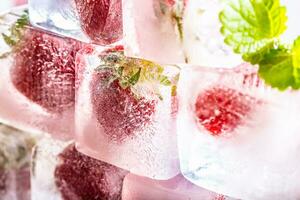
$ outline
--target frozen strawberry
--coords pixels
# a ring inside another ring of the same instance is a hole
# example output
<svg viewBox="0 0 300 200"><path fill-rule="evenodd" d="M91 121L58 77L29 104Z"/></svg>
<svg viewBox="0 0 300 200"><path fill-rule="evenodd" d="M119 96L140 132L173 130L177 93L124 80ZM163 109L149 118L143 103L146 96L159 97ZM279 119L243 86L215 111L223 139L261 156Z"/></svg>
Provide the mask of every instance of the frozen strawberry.
<svg viewBox="0 0 300 200"><path fill-rule="evenodd" d="M75 149L75 145L74 144L67 147L59 156L61 164L58 165L55 170L55 182L61 193L64 200L84 199L91 200L121 200L121 196L123 181L124 178L128 172L116 167L98 160L96 160L82 154Z"/></svg>
<svg viewBox="0 0 300 200"><path fill-rule="evenodd" d="M95 49L93 45L86 45L85 47L80 50L76 56L75 66L76 68L75 84L76 90L77 90L84 78L84 72L85 66L89 65L88 64L86 61L85 57L88 55L92 55ZM113 52L120 51L120 52L124 51L124 47L121 45L117 45L116 47L110 48L103 52L104 53L108 53L106 54Z"/></svg>
<svg viewBox="0 0 300 200"><path fill-rule="evenodd" d="M233 89L224 87L214 87L203 92L198 95L195 106L195 110L198 122L213 135L217 136L225 133L229 133L233 131L237 127L243 123L243 119L248 115L256 103L255 98L237 91Z"/></svg>
<svg viewBox="0 0 300 200"><path fill-rule="evenodd" d="M149 128L153 123L157 106L162 100L160 94L160 89L162 85L167 86L171 86L172 84L168 77L163 74L164 68L157 64L144 60L125 57L118 47L113 53L113 49L106 51L100 56L101 60L101 65L95 69L90 86L91 90L91 99L94 113L96 118L104 133L110 137L110 139L120 142L128 138L132 138L145 129Z"/></svg>
<svg viewBox="0 0 300 200"><path fill-rule="evenodd" d="M56 37L33 29L26 29L17 46L14 47L14 65L11 71L11 79L17 90L29 99L41 106L49 112L59 113L74 106L75 95L74 91L75 83L75 56L77 51L81 48L81 44L79 42L69 39Z"/></svg>
<svg viewBox="0 0 300 200"><path fill-rule="evenodd" d="M122 21L122 0L75 0L75 2L78 12L81 24L83 30L90 38L92 40L97 43L104 45L110 44L115 42L121 39L123 34Z"/></svg>
<svg viewBox="0 0 300 200"><path fill-rule="evenodd" d="M100 86L106 84L106 80L109 76L102 73L97 73L94 77L92 87L92 102L96 117L98 121L103 128L104 129L104 133L119 141L125 139L129 136L132 136L136 133L144 128L147 128L151 123L152 116L155 112L156 104L156 100L148 100L143 97L137 98L131 90L130 88L122 88L120 85L118 80L113 81L112 83L107 86Z"/></svg>

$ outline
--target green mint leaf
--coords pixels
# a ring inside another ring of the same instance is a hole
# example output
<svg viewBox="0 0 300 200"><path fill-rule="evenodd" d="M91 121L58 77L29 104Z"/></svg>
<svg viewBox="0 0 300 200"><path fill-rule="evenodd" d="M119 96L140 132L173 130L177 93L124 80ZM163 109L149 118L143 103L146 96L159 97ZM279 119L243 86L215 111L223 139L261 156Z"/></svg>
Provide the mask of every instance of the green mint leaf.
<svg viewBox="0 0 300 200"><path fill-rule="evenodd" d="M290 87L294 89L300 89L300 37L298 37L293 44L292 48L281 46L277 48L272 49L267 53L265 54L263 59L259 64L259 75L264 79L266 83L272 86L281 90L284 90Z"/></svg>
<svg viewBox="0 0 300 200"><path fill-rule="evenodd" d="M229 0L226 4L224 10L220 13L219 17L222 24L221 32L225 37L225 43L233 47L234 52L243 54L247 58L251 61L249 58L253 57L253 54L260 50L270 43L271 43L286 30L286 23L287 19L285 7L281 6L279 0Z"/></svg>
<svg viewBox="0 0 300 200"><path fill-rule="evenodd" d="M294 86L293 70L293 66L291 53L286 49L284 48L279 48L277 49L273 49L268 53L264 56L264 58L259 64L259 73L260 77L264 79L266 83L272 86L281 90L285 90L286 89L290 86Z"/></svg>
<svg viewBox="0 0 300 200"><path fill-rule="evenodd" d="M274 47L275 46L274 42L269 42L271 43L267 43L266 45L255 52L251 53L245 54L242 56L243 60L247 61L248 62L249 62L254 65L259 63L263 60L265 55L269 53Z"/></svg>
<svg viewBox="0 0 300 200"><path fill-rule="evenodd" d="M300 35L295 41L293 45L292 51L293 55L293 68L294 66L293 74L295 78L295 83L298 87L299 89L300 81Z"/></svg>
<svg viewBox="0 0 300 200"><path fill-rule="evenodd" d="M229 0L223 11L219 15L222 26L221 31L225 38L225 43L233 47L234 52L242 54L243 59L248 62L259 65L259 76L265 80L265 83L280 90L284 90L288 88L300 89L300 37L298 37L292 45L280 46L279 37L286 29L286 23L287 19L285 7L280 5L280 0Z"/></svg>

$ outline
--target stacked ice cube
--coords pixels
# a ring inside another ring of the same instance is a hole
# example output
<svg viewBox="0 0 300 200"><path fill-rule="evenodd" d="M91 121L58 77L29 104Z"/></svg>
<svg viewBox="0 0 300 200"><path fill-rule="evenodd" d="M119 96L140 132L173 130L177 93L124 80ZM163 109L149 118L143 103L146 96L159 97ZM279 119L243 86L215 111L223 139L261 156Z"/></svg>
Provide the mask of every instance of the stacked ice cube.
<svg viewBox="0 0 300 200"><path fill-rule="evenodd" d="M94 200L186 200L190 199L217 200L234 199L225 195L240 199L300 199L300 171L297 156L300 152L298 135L300 128L297 115L300 110L300 93L293 91L280 92L267 86L257 77L257 67L246 64L225 45L219 31L220 25L218 14L222 7L221 1L217 0L45 0L29 0L29 15L24 7L14 9L0 18L1 34L0 63L2 67L0 74L0 122L31 132L39 133L41 138L32 152L31 170L31 199L72 200L83 199ZM13 131L9 131L0 137L0 157L0 199L29 199L29 188L28 153L31 149L18 144L24 137L16 137Z"/></svg>
<svg viewBox="0 0 300 200"><path fill-rule="evenodd" d="M6 14L1 19L1 31L3 35L1 38L1 63L2 69L0 75L0 118L2 122L26 130L33 132L46 132L60 138L66 139L70 138L74 131L75 87L75 58L76 52L80 49L83 44L75 40L64 38L43 32L30 26L27 22L28 14L24 12L24 8L17 8Z"/></svg>
<svg viewBox="0 0 300 200"><path fill-rule="evenodd" d="M79 150L93 157L126 169L136 174L152 178L163 179L167 179L172 177L179 173L178 157L176 139L176 125L175 121L176 103L176 97L173 93L176 86L179 73L179 68L175 66L164 66L145 60L125 57L122 49L114 48L94 48L89 47L90 52L85 55L86 49L78 53L78 58L77 63L79 75L84 74L83 79L78 81L76 105L76 138L78 142L77 146ZM130 83L137 75L139 77L135 84Z"/></svg>
<svg viewBox="0 0 300 200"><path fill-rule="evenodd" d="M94 0L90 1L82 0L29 0L30 14L30 19L32 24L47 31L49 31L78 39L85 42L90 42L102 45L110 44L119 41L122 37L123 30L122 25L122 5L121 0L114 0L104 1Z"/></svg>
<svg viewBox="0 0 300 200"><path fill-rule="evenodd" d="M169 64L174 63L179 63L200 64L204 66L218 67L222 66L233 67L241 63L241 58L232 52L229 47L224 44L223 39L219 30L221 26L219 21L218 14L222 7L221 1L217 0L151 0L147 1L131 0L123 0L124 6L123 12L125 51L126 55L145 58L160 62Z"/></svg>
<svg viewBox="0 0 300 200"><path fill-rule="evenodd" d="M100 200L121 199L122 185L124 177L129 173L125 170L124 170L103 162L89 157L77 151L73 142L64 142L48 138L43 138L34 149L31 168L32 200L49 199L53 200L70 199L91 199Z"/></svg>
<svg viewBox="0 0 300 200"><path fill-rule="evenodd" d="M293 91L280 92L265 86L263 82L258 79L255 68L251 66L241 66L233 70L219 69L191 68L182 72L181 83L179 91L181 103L178 115L178 140L182 174L194 183L215 191L243 199L299 199L299 172L298 167L300 163L296 158L299 152L299 139L300 127L295 114L300 110L300 93ZM198 79L200 75L205 78Z"/></svg>

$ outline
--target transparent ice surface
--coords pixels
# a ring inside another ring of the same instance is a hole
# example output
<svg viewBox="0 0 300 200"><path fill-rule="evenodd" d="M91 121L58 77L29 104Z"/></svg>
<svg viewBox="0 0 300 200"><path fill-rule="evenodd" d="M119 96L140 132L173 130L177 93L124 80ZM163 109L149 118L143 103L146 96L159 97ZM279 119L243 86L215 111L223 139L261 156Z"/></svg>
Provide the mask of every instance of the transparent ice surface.
<svg viewBox="0 0 300 200"><path fill-rule="evenodd" d="M154 82L141 81L132 87L126 89L122 89L119 82L111 78L106 62L111 61L116 63L112 65L117 66L122 62L125 67L140 68L144 74L149 70L148 77L157 77L155 73L157 69L151 67L159 65L143 60L125 57L111 50L99 48L82 51L78 54L76 64L78 76L78 83L76 99L76 137L78 150L90 156L128 170L133 173L144 176L156 179L167 179L178 174L178 157L176 141L175 116L177 105L176 97L172 95L176 87L167 86ZM160 66L163 71L161 75L166 77L176 84L179 71L177 67L173 66ZM125 68L124 71L129 69Z"/></svg>
<svg viewBox="0 0 300 200"><path fill-rule="evenodd" d="M230 48L224 44L223 39L219 30L221 26L219 21L218 14L222 7L218 0L190 0L186 1L182 0L171 1L163 0L152 0L146 1L130 0L124 2L124 9L123 11L125 50L126 55L131 56L144 58L163 63L171 64L174 63L184 63L197 64L215 67L224 66L231 67L235 66L241 62L241 58L233 53Z"/></svg>
<svg viewBox="0 0 300 200"><path fill-rule="evenodd" d="M183 19L183 50L186 56L189 63L194 64L198 64L203 66L214 67L221 67L231 68L241 63L242 61L239 55L235 54L229 46L224 43L224 37L220 34L221 24L219 18L219 13L222 9L222 0L188 0Z"/></svg>
<svg viewBox="0 0 300 200"><path fill-rule="evenodd" d="M0 79L0 121L4 122L13 126L33 132L46 132L63 139L68 138L73 134L74 120L75 84L75 68L74 64L76 51L81 48L81 44L70 39L62 38L37 30L31 27L27 26L22 33L22 38L17 45L11 48L5 43L2 36L0 40L1 45L0 50L2 56L8 51L9 54L0 59L1 66ZM3 18L0 23L1 33L10 34L8 30L23 12L24 7L13 10Z"/></svg>
<svg viewBox="0 0 300 200"><path fill-rule="evenodd" d="M182 69L178 92L180 101L177 125L181 170L185 177L194 183L210 190L240 199L300 199L300 172L299 168L300 162L298 158L300 151L300 127L298 120L300 93L296 91L289 91L281 92L266 86L257 76L255 67L244 65L231 70L201 68L197 67Z"/></svg>
<svg viewBox="0 0 300 200"><path fill-rule="evenodd" d="M53 200L82 199L109 200L117 200L121 199L122 186L124 177L128 172L126 171L111 165L91 158L80 153L76 150L73 142L62 142L49 138L45 138L39 142L33 154L33 159L31 167L32 174L31 178L32 190L32 200L48 199Z"/></svg>
<svg viewBox="0 0 300 200"><path fill-rule="evenodd" d="M165 16L161 13L159 0L149 0L145 1L137 0L123 0L123 11L125 54L128 56L142 58L169 64L174 63L185 63L185 57L181 47L181 42L175 30L175 25L171 19L169 12Z"/></svg>
<svg viewBox="0 0 300 200"><path fill-rule="evenodd" d="M205 200L233 200L233 199L207 190L193 184L187 180L181 175L178 175L171 179L163 181L159 181L143 177L138 176L133 174L128 174L124 180L123 190L122 195L122 200L152 200L156 199L173 200L200 200L198 199Z"/></svg>
<svg viewBox="0 0 300 200"><path fill-rule="evenodd" d="M90 42L103 45L113 43L121 39L122 37L122 19L121 8L122 10L121 0L96 0L92 1L84 0L29 0L29 10L31 23L35 26L52 32L80 40L86 42Z"/></svg>
<svg viewBox="0 0 300 200"><path fill-rule="evenodd" d="M30 172L29 165L30 161L31 149L35 143L35 139L32 135L28 133L22 132L13 128L0 124L0 200L30 200Z"/></svg>
<svg viewBox="0 0 300 200"><path fill-rule="evenodd" d="M46 137L40 140L33 150L31 168L31 199L34 200L48 199L51 200L61 200L62 198L60 193L58 189L55 184L54 172L57 164L59 163L58 156L69 143L60 141L54 140L49 137Z"/></svg>
<svg viewBox="0 0 300 200"><path fill-rule="evenodd" d="M59 30L68 32L68 31L76 33L80 32L80 23L79 23L74 1L70 0L42 0L44 1L36 0L30 0L29 2L30 16L34 24L41 26L49 26L49 28L56 28Z"/></svg>
<svg viewBox="0 0 300 200"><path fill-rule="evenodd" d="M234 53L230 47L224 43L224 38L220 32L221 24L219 20L219 12L222 10L223 4L229 3L221 0L187 0L189 1L179 0L172 1L164 0L151 0L147 1L131 0L123 0L124 8L123 12L124 30L125 52L127 56L143 58L163 63L171 64L176 63L185 63L210 67L221 67L232 68L238 65L242 62L240 55ZM283 38L288 41L294 40L300 34L299 26L297 26L298 14L300 3L295 0L283 0L282 3L287 6L288 20L288 29Z"/></svg>

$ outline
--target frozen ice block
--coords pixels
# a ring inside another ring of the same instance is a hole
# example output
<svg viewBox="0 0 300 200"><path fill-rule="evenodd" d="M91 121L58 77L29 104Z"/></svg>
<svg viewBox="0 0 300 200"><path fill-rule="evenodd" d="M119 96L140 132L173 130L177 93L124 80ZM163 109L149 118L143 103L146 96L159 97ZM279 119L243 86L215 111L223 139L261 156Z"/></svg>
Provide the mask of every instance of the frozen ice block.
<svg viewBox="0 0 300 200"><path fill-rule="evenodd" d="M234 53L232 49L224 43L224 38L220 32L221 26L219 19L219 14L222 9L224 4L228 4L229 2L218 0L147 0L143 1L137 0L123 0L123 11L125 55L147 59L158 62L170 64L177 63L185 63L210 67L216 67L223 66L229 68L233 68L243 62L241 56ZM288 20L288 29L283 38L289 41L294 40L300 33L299 25L297 27L298 13L300 3L296 1L283 0L283 4L287 6Z"/></svg>
<svg viewBox="0 0 300 200"><path fill-rule="evenodd" d="M169 64L174 63L185 63L185 56L181 46L181 42L174 22L172 19L171 6L162 0L147 0L143 1L139 0L123 0L123 13L125 50L125 54L128 56L149 59Z"/></svg>
<svg viewBox="0 0 300 200"><path fill-rule="evenodd" d="M125 46L125 55L143 58L167 64L178 63L184 63L197 64L214 67L225 66L232 67L241 63L241 58L232 52L230 48L226 46L221 35L220 30L221 25L219 21L218 14L222 7L219 0L149 0L145 1L135 0L124 0L123 5L124 36Z"/></svg>
<svg viewBox="0 0 300 200"><path fill-rule="evenodd" d="M43 29L86 42L90 42L102 45L110 44L122 39L122 4L121 0L29 0L29 6L30 20L33 25Z"/></svg>
<svg viewBox="0 0 300 200"><path fill-rule="evenodd" d="M193 67L182 70L178 88L179 103L178 119L177 124L180 162L183 175L195 184L213 191L237 198L254 200L259 199L300 199L300 162L298 158L300 141L300 127L298 115L300 108L300 92L290 90L283 92L268 87L257 77L257 68L252 66L244 65L230 70Z"/></svg>
<svg viewBox="0 0 300 200"><path fill-rule="evenodd" d="M86 49L78 54L76 65L78 74L78 88L76 98L76 132L77 146L80 151L90 156L128 170L136 174L157 179L168 179L178 174L178 157L176 141L175 117L177 105L176 96L176 85L179 73L179 69L174 66L164 66L145 60L125 57L121 46L104 49L102 48L90 49Z"/></svg>
<svg viewBox="0 0 300 200"><path fill-rule="evenodd" d="M10 127L5 126L0 124L0 200L30 200L30 172L29 165L30 161L31 149L35 142L35 137L34 137L28 133L25 133Z"/></svg>
<svg viewBox="0 0 300 200"><path fill-rule="evenodd" d="M46 137L39 141L35 147L32 154L31 171L31 199L34 200L46 199L53 200L61 200L62 197L58 189L55 184L55 179L54 174L56 165L59 163L58 156L70 143L68 142L57 141L52 139L48 137Z"/></svg>
<svg viewBox="0 0 300 200"><path fill-rule="evenodd" d="M56 200L86 199L101 200L120 200L122 191L123 179L128 172L126 171L111 165L91 158L80 153L75 148L74 142L63 142L49 138L46 138L39 142L33 154L31 185L32 185L32 200L39 200L43 199Z"/></svg>
<svg viewBox="0 0 300 200"><path fill-rule="evenodd" d="M218 67L223 66L228 68L232 68L238 65L242 62L240 55L234 53L231 48L224 43L224 39L220 32L221 26L219 19L219 12L222 10L222 0L187 0L185 11L182 23L183 23L183 37L182 46L188 61L188 63L211 67ZM225 3L227 1L223 1Z"/></svg>
<svg viewBox="0 0 300 200"><path fill-rule="evenodd" d="M133 174L128 174L124 179L122 195L122 200L152 200L156 199L171 200L233 200L233 199L207 190L193 184L187 180L181 175L177 175L177 176L171 179L163 181L159 181L143 177L137 176Z"/></svg>
<svg viewBox="0 0 300 200"><path fill-rule="evenodd" d="M75 78L75 56L77 52L83 44L71 39L63 38L40 31L33 28L27 24L28 15L21 9L13 10L2 18L0 23L1 33L6 34L1 36L0 43L1 44L0 51L1 56L0 61L1 68L0 77L0 121L4 122L24 130L29 130L32 132L46 132L63 139L70 138L74 127Z"/></svg>

